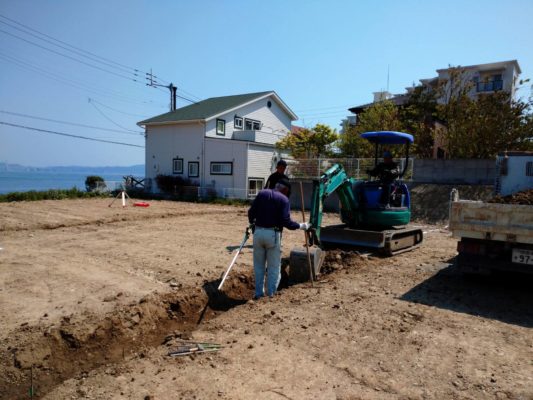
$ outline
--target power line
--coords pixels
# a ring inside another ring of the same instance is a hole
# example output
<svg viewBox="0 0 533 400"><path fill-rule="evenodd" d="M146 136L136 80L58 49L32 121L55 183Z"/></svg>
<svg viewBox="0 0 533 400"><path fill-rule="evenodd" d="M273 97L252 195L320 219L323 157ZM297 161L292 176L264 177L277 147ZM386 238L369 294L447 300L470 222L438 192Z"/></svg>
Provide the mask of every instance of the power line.
<svg viewBox="0 0 533 400"><path fill-rule="evenodd" d="M146 79L149 80L148 86L161 90L162 87L169 89L171 97L171 111L174 111L176 108L176 98L180 98L184 100L188 101L194 104L196 101L187 98L183 96L177 94L177 90L178 88L171 83L168 85L163 85L158 83L154 78L153 74L151 72L146 74Z"/></svg>
<svg viewBox="0 0 533 400"><path fill-rule="evenodd" d="M197 102L188 98L178 95L175 95L179 98L187 101L193 104L197 103Z"/></svg>
<svg viewBox="0 0 533 400"><path fill-rule="evenodd" d="M41 45L33 42L11 33L0 29L0 32L16 38L30 44L53 53L72 60L85 65L121 78L142 84L143 83L135 79L100 67L86 62L82 60L76 58L62 53Z"/></svg>
<svg viewBox="0 0 533 400"><path fill-rule="evenodd" d="M145 71L117 62L108 58L103 57L91 52L70 44L62 40L53 37L5 16L0 13L0 17L10 22L4 21L0 19L0 23L2 23L25 34L82 57L84 57L94 62L102 64L110 68L133 75L133 77L125 76L96 65L91 64L67 54L62 53L36 43L32 41L3 30L1 32L53 53L107 73L142 84L143 82L134 78L139 78L139 73L145 72L148 75ZM200 100L202 99L182 89L180 91L189 96ZM197 102L187 97L178 95L178 97L191 103ZM150 72L151 79L159 79L164 82L166 79L159 78ZM166 82L170 88L170 83L167 80Z"/></svg>
<svg viewBox="0 0 533 400"><path fill-rule="evenodd" d="M188 92L185 90L178 87L178 91L182 92L190 97L192 97L199 101L200 101L203 99L199 97L189 92Z"/></svg>
<svg viewBox="0 0 533 400"><path fill-rule="evenodd" d="M116 92L98 88L94 88L86 84L49 71L39 66L30 63L22 59L10 55L4 54L0 52L0 58L17 65L20 67L25 68L38 73L48 78L75 88L101 95L107 97L112 97L120 101L139 104L152 104L159 107L160 105L151 101L147 101L133 100L133 98Z"/></svg>
<svg viewBox="0 0 533 400"><path fill-rule="evenodd" d="M38 128L9 123L8 122L0 121L0 124L9 126L19 128L36 131L44 133L48 133L58 135L75 138L93 141L114 144L128 146L133 147L144 148L144 146L127 143L121 142L112 141L76 135L60 132L47 130Z"/></svg>
<svg viewBox="0 0 533 400"><path fill-rule="evenodd" d="M347 111L348 107L353 107L353 104L349 104L347 105L334 106L326 107L312 108L306 109L302 109L295 111L299 113L310 111L319 111L333 109L346 109Z"/></svg>
<svg viewBox="0 0 533 400"><path fill-rule="evenodd" d="M0 20L0 22L12 28L31 36L78 55L89 59L115 69L132 74L138 78L139 73L146 72L141 70L115 61L101 56L73 45L44 33L5 16L0 13L0 17L12 23ZM182 89L178 89L182 92L201 101L199 97ZM153 77L169 84L169 81L159 77L150 73ZM19 38L35 45L39 45L21 38ZM13 25L13 23L24 28L22 29ZM195 103L187 98L182 99ZM10 34L13 36L18 37L16 35ZM35 34L30 32L35 32ZM39 35L44 37L37 36Z"/></svg>
<svg viewBox="0 0 533 400"><path fill-rule="evenodd" d="M63 44L67 46L80 51L88 54L92 56L108 62L124 68L132 70L139 73L139 70L135 68L131 67L103 57L97 55L88 51L72 45L32 28L14 20L7 17L1 14L0 13L0 17L25 28L29 30L37 33L52 40Z"/></svg>
<svg viewBox="0 0 533 400"><path fill-rule="evenodd" d="M304 114L300 114L300 116L309 117L319 116L336 115L350 115L350 114L347 110L346 112L340 111L330 111L332 112L316 113Z"/></svg>
<svg viewBox="0 0 533 400"><path fill-rule="evenodd" d="M91 56L84 54L80 51L70 49L67 47L53 42L53 41L45 39L23 29L19 28L4 21L0 20L0 22L12 28L38 39L73 53L79 56L84 57L92 61L100 63L109 67L117 69L119 71L133 74L134 76L138 76L138 71L132 71L128 68L119 67L110 63L103 61Z"/></svg>
<svg viewBox="0 0 533 400"><path fill-rule="evenodd" d="M119 124L114 121L99 109L90 98L88 100L91 105L105 118L113 124L121 128L129 131L132 132L138 133L138 132L128 129Z"/></svg>
<svg viewBox="0 0 533 400"><path fill-rule="evenodd" d="M106 128L99 127L77 123L58 120L47 118L30 115L21 113L13 112L2 110L0 110L0 113L27 118L40 120L52 122L56 123L61 124L76 126L86 128L94 129L102 131L112 132L131 135L144 135L144 132L140 132L134 133L126 131Z"/></svg>
<svg viewBox="0 0 533 400"><path fill-rule="evenodd" d="M92 98L88 99L91 100L88 102L100 104L99 105L116 112L126 115L131 116L144 118L148 118L149 116L137 114L129 113L113 108L102 103Z"/></svg>

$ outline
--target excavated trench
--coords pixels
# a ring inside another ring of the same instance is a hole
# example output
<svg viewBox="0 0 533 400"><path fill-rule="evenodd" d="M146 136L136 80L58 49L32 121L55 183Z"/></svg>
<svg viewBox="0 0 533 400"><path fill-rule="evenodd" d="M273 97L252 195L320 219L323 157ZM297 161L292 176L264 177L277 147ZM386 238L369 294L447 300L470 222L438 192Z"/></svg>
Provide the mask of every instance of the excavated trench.
<svg viewBox="0 0 533 400"><path fill-rule="evenodd" d="M0 378L0 399L29 399L29 389L33 381L34 394L33 398L40 398L67 379L84 376L90 371L100 367L107 366L137 357L143 357L149 349L162 344L171 332L174 337L187 339L202 321L207 321L234 307L245 303L253 297L253 281L251 276L241 274L230 278L226 281L223 293L217 290L218 280L204 283L203 288L191 288L163 294L154 293L144 297L137 303L129 304L106 315L103 319L93 315L81 315L64 318L55 326L45 328L36 326L21 326L5 345L0 361L6 371Z"/></svg>
<svg viewBox="0 0 533 400"><path fill-rule="evenodd" d="M103 317L89 314L74 315L70 317L63 317L59 324L49 327L23 325L6 341L0 361L5 373L0 378L0 399L27 399L32 382L34 390L34 398L42 397L56 386L71 378L87 376L90 371L136 358L143 358L150 349L175 338L188 339L201 322L207 321L237 306L244 304L253 297L254 289L252 272L248 274L237 274L229 277L222 292L217 290L219 280L205 281L201 288L186 288L163 294L153 293L142 298L137 302L114 310ZM328 253L322 269L322 276L343 268L360 264L361 259L354 260L353 253L338 251ZM289 287L288 277L282 273L281 290ZM288 265L288 260L284 260L284 266Z"/></svg>

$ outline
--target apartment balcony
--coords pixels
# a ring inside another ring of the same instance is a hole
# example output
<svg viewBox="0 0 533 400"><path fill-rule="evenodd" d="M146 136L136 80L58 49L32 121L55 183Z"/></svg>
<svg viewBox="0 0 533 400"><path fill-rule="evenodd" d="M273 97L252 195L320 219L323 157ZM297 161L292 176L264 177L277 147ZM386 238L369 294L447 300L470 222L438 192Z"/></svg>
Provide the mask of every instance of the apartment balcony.
<svg viewBox="0 0 533 400"><path fill-rule="evenodd" d="M503 80L492 80L494 81L481 82L477 82L476 87L477 92L489 92L501 90L503 89Z"/></svg>
<svg viewBox="0 0 533 400"><path fill-rule="evenodd" d="M256 130L237 130L233 132L232 139L235 140L239 140L260 143L273 145L286 135L267 132Z"/></svg>

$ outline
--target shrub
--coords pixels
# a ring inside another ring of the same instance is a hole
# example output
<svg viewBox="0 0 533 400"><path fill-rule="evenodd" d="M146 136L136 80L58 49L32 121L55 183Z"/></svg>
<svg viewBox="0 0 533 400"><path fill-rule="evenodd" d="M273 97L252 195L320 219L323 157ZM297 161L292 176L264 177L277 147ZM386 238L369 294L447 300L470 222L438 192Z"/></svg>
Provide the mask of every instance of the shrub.
<svg viewBox="0 0 533 400"><path fill-rule="evenodd" d="M85 181L85 185L87 192L92 192L98 189L103 189L106 187L104 179L102 177L93 175L91 176L87 176Z"/></svg>
<svg viewBox="0 0 533 400"><path fill-rule="evenodd" d="M178 176L167 175L163 175L159 174L161 175L157 175L155 179L158 187L164 193L180 195L184 194L184 187L189 186L198 186L189 179Z"/></svg>
<svg viewBox="0 0 533 400"><path fill-rule="evenodd" d="M54 189L45 191L12 192L6 194L0 195L0 202L28 201L49 200L55 200L81 198L108 197L97 192L87 192L81 191L75 187L74 188L65 190Z"/></svg>

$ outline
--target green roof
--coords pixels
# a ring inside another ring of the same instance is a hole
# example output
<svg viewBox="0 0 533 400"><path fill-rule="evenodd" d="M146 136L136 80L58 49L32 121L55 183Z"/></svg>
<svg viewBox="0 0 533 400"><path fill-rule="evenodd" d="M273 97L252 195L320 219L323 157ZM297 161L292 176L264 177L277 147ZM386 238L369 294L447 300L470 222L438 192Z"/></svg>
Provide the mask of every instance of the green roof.
<svg viewBox="0 0 533 400"><path fill-rule="evenodd" d="M272 91L268 91L266 92L261 92L237 95L210 98L175 110L170 112L153 117L138 123L138 125L144 125L154 123L161 123L196 120L203 120L253 100L261 97L270 93L275 93Z"/></svg>

